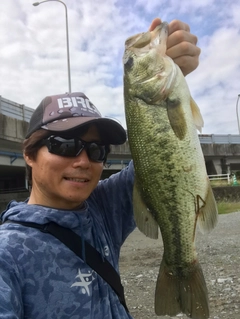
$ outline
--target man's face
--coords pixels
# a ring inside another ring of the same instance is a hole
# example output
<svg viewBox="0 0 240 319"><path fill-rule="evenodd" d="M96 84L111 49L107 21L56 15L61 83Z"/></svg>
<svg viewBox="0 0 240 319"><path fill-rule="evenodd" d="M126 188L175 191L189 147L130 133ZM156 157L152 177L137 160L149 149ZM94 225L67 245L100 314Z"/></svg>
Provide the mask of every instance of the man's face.
<svg viewBox="0 0 240 319"><path fill-rule="evenodd" d="M87 199L94 189L100 179L103 168L103 163L94 162L89 160L88 156L85 149L76 157L64 157L49 153L47 147L43 146L38 151L36 159L34 160L25 155L25 159L28 165L32 167L32 190L28 204L37 204L62 209L74 209L83 203L83 201ZM87 142L100 141L99 134L95 126L91 125L86 133L80 137L81 139Z"/></svg>

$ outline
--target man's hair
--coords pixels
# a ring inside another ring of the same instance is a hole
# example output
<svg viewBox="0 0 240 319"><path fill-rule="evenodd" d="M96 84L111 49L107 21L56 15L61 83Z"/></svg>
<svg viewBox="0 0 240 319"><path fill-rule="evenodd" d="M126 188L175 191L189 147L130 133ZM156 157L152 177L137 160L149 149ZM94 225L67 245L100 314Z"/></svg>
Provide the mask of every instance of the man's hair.
<svg viewBox="0 0 240 319"><path fill-rule="evenodd" d="M53 132L44 129L40 129L35 132L28 138L24 140L23 145L23 151L25 155L34 160L36 160L37 154L39 149L43 146L42 141L42 140L47 138L52 135L53 135ZM32 168L28 165L26 163L26 177L28 184L29 191L32 186ZM104 165L106 163L107 157L110 152L110 146L106 144L106 157L104 161ZM88 130L89 126L84 128L79 132L81 136L83 134Z"/></svg>
<svg viewBox="0 0 240 319"><path fill-rule="evenodd" d="M34 160L36 159L38 151L42 146L42 145L41 141L51 135L51 132L48 131L43 129L40 129L32 134L29 138L24 140L23 145L23 151L25 155ZM28 165L26 163L26 178L28 182L28 187L31 187L32 185L32 168Z"/></svg>

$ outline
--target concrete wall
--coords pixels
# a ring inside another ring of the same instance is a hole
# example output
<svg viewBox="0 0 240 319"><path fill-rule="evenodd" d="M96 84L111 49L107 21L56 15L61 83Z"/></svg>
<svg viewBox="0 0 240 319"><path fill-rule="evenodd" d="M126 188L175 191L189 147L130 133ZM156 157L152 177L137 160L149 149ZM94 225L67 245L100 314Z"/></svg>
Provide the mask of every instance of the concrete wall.
<svg viewBox="0 0 240 319"><path fill-rule="evenodd" d="M28 122L23 121L13 118L7 116L2 114L0 114L0 139L21 143L25 137L27 130L28 126Z"/></svg>
<svg viewBox="0 0 240 319"><path fill-rule="evenodd" d="M240 186L235 186L229 187L231 186L227 186L225 187L214 187L213 190L215 197L215 198L217 202L221 201L236 202L240 202Z"/></svg>
<svg viewBox="0 0 240 319"><path fill-rule="evenodd" d="M240 144L217 144L211 143L213 144L201 144L204 156L215 156L213 157L220 156L239 156L240 154Z"/></svg>

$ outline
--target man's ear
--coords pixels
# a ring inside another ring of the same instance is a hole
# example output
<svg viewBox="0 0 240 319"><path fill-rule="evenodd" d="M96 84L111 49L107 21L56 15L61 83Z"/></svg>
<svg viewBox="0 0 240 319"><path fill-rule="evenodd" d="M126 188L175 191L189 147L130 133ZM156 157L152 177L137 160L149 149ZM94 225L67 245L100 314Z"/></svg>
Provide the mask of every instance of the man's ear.
<svg viewBox="0 0 240 319"><path fill-rule="evenodd" d="M26 155L24 151L23 156L25 161L28 166L32 167L33 160L27 155Z"/></svg>

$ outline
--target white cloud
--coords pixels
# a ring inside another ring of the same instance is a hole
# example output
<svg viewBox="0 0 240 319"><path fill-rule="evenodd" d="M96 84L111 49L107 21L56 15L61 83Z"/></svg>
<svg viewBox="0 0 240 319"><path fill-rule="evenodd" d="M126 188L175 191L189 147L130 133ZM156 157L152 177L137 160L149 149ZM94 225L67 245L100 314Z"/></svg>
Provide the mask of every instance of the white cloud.
<svg viewBox="0 0 240 319"><path fill-rule="evenodd" d="M205 123L204 133L215 133L230 134L238 133L236 119L236 104L237 96L240 92L240 64L239 60L240 44L240 6L237 1L225 2L220 2L216 0L205 0L198 2L186 0L179 2L174 1L112 0L102 1L98 0L84 1L72 0L64 2L68 5L68 16L71 74L72 91L83 91L99 107L102 114L106 116L117 117L125 126L123 99L122 76L122 57L125 39L130 35L147 30L153 18L158 16L169 22L175 18L183 20L190 24L192 32L197 35L202 52L199 68L187 77L191 93L199 106L203 115ZM63 93L68 90L65 19L65 13L63 5L54 1L42 4L36 7L32 6L33 0L9 0L0 2L0 95L10 100L35 108L45 95Z"/></svg>
<svg viewBox="0 0 240 319"><path fill-rule="evenodd" d="M237 133L236 104L237 96L240 91L240 61L239 57L240 47L240 40L239 31L235 28L231 27L231 28L222 27L214 32L212 36L207 36L207 39L203 40L202 55L199 66L197 71L191 74L187 79L192 92L202 112L204 118L205 124L204 132L209 133L219 133L223 132L231 134Z"/></svg>

